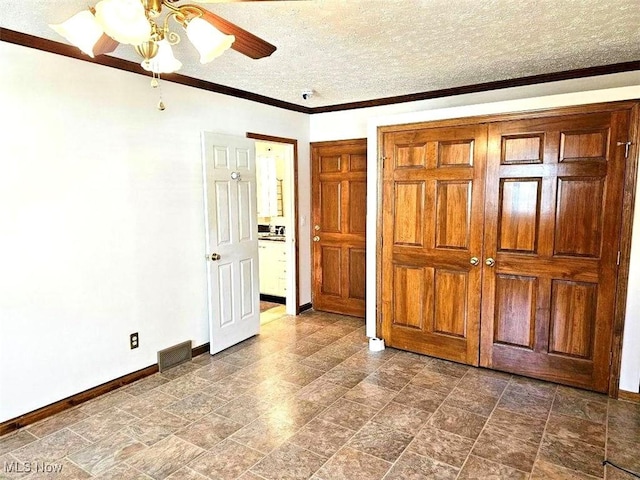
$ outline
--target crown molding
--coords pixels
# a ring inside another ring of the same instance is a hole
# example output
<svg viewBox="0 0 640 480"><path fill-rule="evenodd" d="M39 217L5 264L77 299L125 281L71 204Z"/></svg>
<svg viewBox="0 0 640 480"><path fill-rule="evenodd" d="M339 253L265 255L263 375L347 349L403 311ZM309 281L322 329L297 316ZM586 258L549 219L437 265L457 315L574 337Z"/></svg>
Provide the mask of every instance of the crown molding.
<svg viewBox="0 0 640 480"><path fill-rule="evenodd" d="M216 93L222 94L302 113L311 114L333 112L390 105L495 90L597 76L640 70L640 60L632 61L522 77L409 94L362 101L315 107L307 107L246 91L178 74L163 75L164 80ZM102 65L146 76L150 75L137 63L105 55L93 58L81 53L76 47L0 27L0 41L11 43L88 62Z"/></svg>

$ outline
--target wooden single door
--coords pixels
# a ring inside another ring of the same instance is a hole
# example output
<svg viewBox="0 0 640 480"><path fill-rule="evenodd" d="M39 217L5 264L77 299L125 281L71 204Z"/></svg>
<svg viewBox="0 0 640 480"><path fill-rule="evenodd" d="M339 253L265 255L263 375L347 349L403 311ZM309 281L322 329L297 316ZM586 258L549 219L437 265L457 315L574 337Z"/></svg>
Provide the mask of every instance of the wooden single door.
<svg viewBox="0 0 640 480"><path fill-rule="evenodd" d="M492 123L489 128L484 266L481 359L483 366L604 392L608 386L612 327L615 298L625 152L617 143L628 141L628 112L621 111Z"/></svg>
<svg viewBox="0 0 640 480"><path fill-rule="evenodd" d="M210 353L214 354L259 333L260 323L259 296L257 218L256 211L256 174L254 142L245 138L214 134L205 132L202 139L205 205L206 247L208 290L208 309L210 329Z"/></svg>
<svg viewBox="0 0 640 480"><path fill-rule="evenodd" d="M382 323L383 337L389 346L400 348L474 365L478 364L480 316L481 258L483 237L484 175L486 151L486 124L459 127L431 128L402 132L388 132L383 135L384 166L383 171L382 254L381 279Z"/></svg>
<svg viewBox="0 0 640 480"><path fill-rule="evenodd" d="M312 154L313 268L313 309L363 317L365 313L366 173L366 139L312 143Z"/></svg>

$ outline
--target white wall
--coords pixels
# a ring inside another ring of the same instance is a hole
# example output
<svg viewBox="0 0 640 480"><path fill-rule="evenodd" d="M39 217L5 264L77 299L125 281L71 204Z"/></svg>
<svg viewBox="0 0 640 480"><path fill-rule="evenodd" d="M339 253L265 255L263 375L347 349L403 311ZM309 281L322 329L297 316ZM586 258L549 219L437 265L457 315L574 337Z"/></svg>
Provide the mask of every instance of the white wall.
<svg viewBox="0 0 640 480"><path fill-rule="evenodd" d="M307 220L310 213L309 116L163 81L162 88L166 111L156 110L157 93L143 76L0 42L0 111L4 120L0 135L0 422L155 363L158 350L188 339L198 346L208 341L200 132L204 130L243 136L247 131L299 140L299 218ZM303 304L310 301L310 243L308 223L300 228L300 299ZM129 350L128 334L138 331L141 345L137 350Z"/></svg>
<svg viewBox="0 0 640 480"><path fill-rule="evenodd" d="M367 336L375 337L376 268L375 247L378 236L376 231L377 165L377 128L381 126L500 113L514 112L581 104L640 98L640 72L627 73L486 92L373 108L313 115L311 119L311 141L320 141L368 137L367 240ZM640 235L636 233L632 251L626 322L624 336L620 389L638 393L640 380L640 270ZM640 232L640 191L636 198L635 222L636 230Z"/></svg>

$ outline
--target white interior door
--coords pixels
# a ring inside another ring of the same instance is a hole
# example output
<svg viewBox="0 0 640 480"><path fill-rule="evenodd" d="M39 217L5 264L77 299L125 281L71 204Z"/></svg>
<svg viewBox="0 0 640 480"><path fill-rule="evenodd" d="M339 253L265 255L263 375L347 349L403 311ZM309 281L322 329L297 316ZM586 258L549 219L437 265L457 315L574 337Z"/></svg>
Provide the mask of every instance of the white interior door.
<svg viewBox="0 0 640 480"><path fill-rule="evenodd" d="M208 284L208 306L210 329L210 353L214 354L259 333L260 321L259 300L258 252L256 201L256 175L254 142L250 139L204 132L202 138L206 233L206 253Z"/></svg>

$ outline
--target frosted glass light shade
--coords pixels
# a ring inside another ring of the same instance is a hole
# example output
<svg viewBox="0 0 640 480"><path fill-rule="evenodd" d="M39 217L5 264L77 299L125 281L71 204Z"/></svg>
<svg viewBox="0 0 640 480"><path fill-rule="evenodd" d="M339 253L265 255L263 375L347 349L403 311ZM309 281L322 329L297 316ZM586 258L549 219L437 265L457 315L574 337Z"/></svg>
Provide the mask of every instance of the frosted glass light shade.
<svg viewBox="0 0 640 480"><path fill-rule="evenodd" d="M105 33L119 42L133 45L137 45L149 39L151 35L151 25L146 17L143 4L138 0L102 0L95 5L95 17L102 27Z"/></svg>
<svg viewBox="0 0 640 480"><path fill-rule="evenodd" d="M61 24L50 25L50 27L72 44L77 47L83 52L93 58L94 54L93 50L95 45L102 36L104 32L101 26L89 9L78 13Z"/></svg>
<svg viewBox="0 0 640 480"><path fill-rule="evenodd" d="M204 64L209 62L219 56L231 46L235 40L235 36L231 35L225 35L205 20L197 17L190 20L186 27L187 36L191 42L200 54L200 62Z"/></svg>
<svg viewBox="0 0 640 480"><path fill-rule="evenodd" d="M144 60L140 65L146 70L157 74L164 73L172 73L178 70L182 67L182 63L174 57L171 45L164 39L156 43L158 44L158 52L154 57L148 60Z"/></svg>

